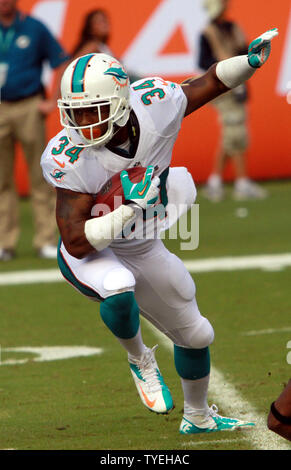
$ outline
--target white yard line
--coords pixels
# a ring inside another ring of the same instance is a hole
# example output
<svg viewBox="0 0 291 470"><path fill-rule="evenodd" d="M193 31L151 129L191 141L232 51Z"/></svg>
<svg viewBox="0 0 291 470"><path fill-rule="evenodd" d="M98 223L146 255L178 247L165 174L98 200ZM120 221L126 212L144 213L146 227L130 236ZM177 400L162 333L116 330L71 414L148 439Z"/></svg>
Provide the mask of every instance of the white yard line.
<svg viewBox="0 0 291 470"><path fill-rule="evenodd" d="M276 329L272 328L260 330L252 330L245 332L240 333L244 336L255 336L260 335L273 334L285 332L291 332L291 327L284 327Z"/></svg>
<svg viewBox="0 0 291 470"><path fill-rule="evenodd" d="M185 447L193 447L208 444L206 443L217 444L222 444L237 443L238 441L238 439L230 439L212 440L211 438L211 441L195 441L193 440L182 443L182 446ZM240 437L240 442L243 441L248 441L248 438L244 437Z"/></svg>
<svg viewBox="0 0 291 470"><path fill-rule="evenodd" d="M184 263L187 268L190 272L201 272L224 271L242 270L251 269L274 270L280 270L291 265L291 254L287 253L285 254L267 255L245 256L215 258L195 260L185 260Z"/></svg>
<svg viewBox="0 0 291 470"><path fill-rule="evenodd" d="M46 283L63 281L64 279L59 270L60 269L49 269L45 270L20 271L12 272L0 273L0 286L13 285L25 284L42 283Z"/></svg>
<svg viewBox="0 0 291 470"><path fill-rule="evenodd" d="M280 270L291 265L291 254L287 253L286 254L272 255L245 256L233 257L214 258L193 260L194 259L183 260L186 267L191 273L207 272L245 270L250 269L275 270ZM49 269L45 270L20 271L0 273L0 285L16 285L21 284L59 282L64 281L59 269Z"/></svg>
<svg viewBox="0 0 291 470"><path fill-rule="evenodd" d="M257 426L244 431L237 431L237 440L239 441L240 437L249 441L250 445L250 450L291 450L291 445L287 441L268 430L266 425L267 415L260 414L256 410L248 401L244 399L231 383L227 381L223 374L212 364L209 388L209 396L218 407L222 409L224 414L234 417L240 418L244 420L254 422ZM173 344L165 335L161 333L147 321L143 320L146 324L154 333L157 337L162 345L172 352L173 350ZM212 441L205 441L205 445L209 445ZM219 433L215 433L217 438Z"/></svg>

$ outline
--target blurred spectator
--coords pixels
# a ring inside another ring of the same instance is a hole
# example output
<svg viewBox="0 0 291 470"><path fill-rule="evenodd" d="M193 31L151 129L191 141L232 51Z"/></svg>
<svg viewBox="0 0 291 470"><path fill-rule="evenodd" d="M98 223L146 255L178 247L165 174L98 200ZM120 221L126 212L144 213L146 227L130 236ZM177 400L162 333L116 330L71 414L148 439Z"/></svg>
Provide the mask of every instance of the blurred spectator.
<svg viewBox="0 0 291 470"><path fill-rule="evenodd" d="M287 440L291 441L291 378L288 383L285 387L283 391L272 405L269 413L268 418L267 424L269 429Z"/></svg>
<svg viewBox="0 0 291 470"><path fill-rule="evenodd" d="M65 67L65 62L68 58L62 48L44 25L39 21L19 11L17 7L17 0L0 0L0 89L1 93L0 114L0 260L7 261L14 257L15 249L19 236L18 198L14 187L14 167L15 143L19 142L23 148L29 169L31 196L31 202L33 207L35 226L34 246L41 258L55 258L57 253L56 246L56 228L54 215L55 195L43 178L40 166L40 158L46 144L45 131L45 116L51 112L56 106L60 78ZM51 67L58 70L57 79L50 99L45 98L41 77L43 65L47 59Z"/></svg>
<svg viewBox="0 0 291 470"><path fill-rule="evenodd" d="M108 44L109 42L111 31L111 25L108 13L103 9L96 9L87 13L83 23L79 39L72 53L72 57L75 58L92 53L105 53L114 57L119 60L112 50L110 48ZM128 70L129 78L132 83L140 78L135 73Z"/></svg>
<svg viewBox="0 0 291 470"><path fill-rule="evenodd" d="M212 171L209 177L203 194L212 201L219 201L224 197L223 178L223 172L226 162L229 158L233 159L236 171L233 195L235 199L240 200L251 198L262 198L266 197L266 192L256 184L247 178L246 170L245 153L248 147L249 139L247 124L247 112L246 105L248 98L247 86L243 85L212 101L217 111L221 125L221 141ZM204 0L204 5L210 19L200 38L200 48L199 65L202 70L206 70L215 63L237 55L247 54L248 48L245 37L239 26L235 23L226 19L226 11L230 0Z"/></svg>
<svg viewBox="0 0 291 470"><path fill-rule="evenodd" d="M109 17L106 11L102 9L96 9L89 12L86 16L83 24L78 42L74 49L72 54L73 58L91 53L105 53L114 56L114 55L108 45L110 34L111 27Z"/></svg>

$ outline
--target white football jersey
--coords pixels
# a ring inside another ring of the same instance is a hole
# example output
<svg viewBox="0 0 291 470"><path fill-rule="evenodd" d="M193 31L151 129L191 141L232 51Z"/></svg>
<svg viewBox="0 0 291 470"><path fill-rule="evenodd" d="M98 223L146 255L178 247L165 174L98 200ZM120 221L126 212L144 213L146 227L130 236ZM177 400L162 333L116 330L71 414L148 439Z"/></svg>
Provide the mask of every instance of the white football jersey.
<svg viewBox="0 0 291 470"><path fill-rule="evenodd" d="M139 140L133 156L122 151L112 151L104 146L95 148L74 146L69 142L65 129L50 140L41 158L41 164L44 176L48 183L56 187L67 189L83 193L97 194L106 181L113 175L121 170L137 166L144 166L152 165L156 168L154 174L161 177L161 194L163 184L166 184L174 144L181 126L187 104L187 99L180 85L162 79L157 76L137 81L131 85L130 96L131 105L137 117L139 130Z"/></svg>
<svg viewBox="0 0 291 470"><path fill-rule="evenodd" d="M187 103L186 97L181 88L178 84L167 82L160 78L152 78L145 80L141 80L132 84L130 98L132 107L138 118L140 133L138 146L134 158L128 158L114 153L105 147L96 148L92 147L83 148L70 145L65 129L50 140L42 156L41 161L44 177L51 185L83 193L97 194L105 182L114 174L121 170L135 166L144 166L152 165L160 167L155 171L156 176L160 174L170 165L173 147L183 118Z"/></svg>

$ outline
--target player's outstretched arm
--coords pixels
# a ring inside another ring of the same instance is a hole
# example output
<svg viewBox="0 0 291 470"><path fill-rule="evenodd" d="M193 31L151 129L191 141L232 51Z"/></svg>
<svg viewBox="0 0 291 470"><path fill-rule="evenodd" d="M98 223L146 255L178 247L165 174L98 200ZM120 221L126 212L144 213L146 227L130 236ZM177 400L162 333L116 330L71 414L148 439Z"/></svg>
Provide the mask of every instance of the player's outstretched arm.
<svg viewBox="0 0 291 470"><path fill-rule="evenodd" d="M216 72L216 64L215 64L209 68L207 72L198 78L190 78L184 81L181 85L184 92L187 98L188 103L186 109L184 116L186 117L193 112L217 97L222 94L229 90L218 78Z"/></svg>
<svg viewBox="0 0 291 470"><path fill-rule="evenodd" d="M219 62L211 67L205 74L198 78L188 79L181 84L188 101L188 104L185 113L186 116L223 93L240 85L252 77L256 70L262 66L267 60L271 51L271 40L278 35L278 29L274 28L261 35L250 44L247 55L238 56Z"/></svg>

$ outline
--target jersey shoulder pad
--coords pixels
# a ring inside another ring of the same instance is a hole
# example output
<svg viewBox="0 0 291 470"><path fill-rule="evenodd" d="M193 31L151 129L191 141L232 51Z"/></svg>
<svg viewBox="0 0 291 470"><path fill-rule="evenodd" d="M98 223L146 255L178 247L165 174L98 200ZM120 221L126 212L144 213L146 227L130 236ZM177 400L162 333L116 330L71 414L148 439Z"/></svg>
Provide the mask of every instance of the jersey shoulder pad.
<svg viewBox="0 0 291 470"><path fill-rule="evenodd" d="M180 85L171 81L167 81L160 77L150 77L152 78L142 79L132 84L131 89L132 100L141 112L148 113L156 128L157 132L164 136L170 136L176 133L180 128L181 122L184 116L187 104L187 99Z"/></svg>
<svg viewBox="0 0 291 470"><path fill-rule="evenodd" d="M177 91L179 92L180 85L176 83L169 81L165 80L160 77L151 77L149 78L141 79L131 84L131 89L137 97L138 95L145 106L148 106L155 103L157 100L167 102L175 97Z"/></svg>
<svg viewBox="0 0 291 470"><path fill-rule="evenodd" d="M41 164L43 175L47 182L53 186L76 191L82 191L82 186L79 174L76 170L79 165L79 158L84 149L80 147L74 147L69 141L64 130L63 130L55 136L49 142L41 157Z"/></svg>

